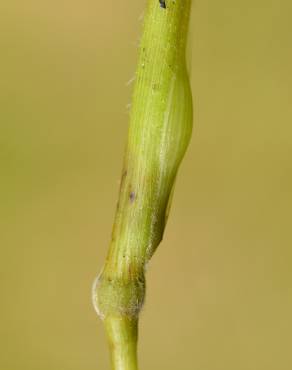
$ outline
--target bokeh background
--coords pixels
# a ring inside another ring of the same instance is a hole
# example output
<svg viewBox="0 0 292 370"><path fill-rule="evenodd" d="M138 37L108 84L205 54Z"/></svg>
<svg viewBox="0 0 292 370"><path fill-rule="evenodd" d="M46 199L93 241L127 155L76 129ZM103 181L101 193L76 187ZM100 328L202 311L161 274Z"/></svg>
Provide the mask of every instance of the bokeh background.
<svg viewBox="0 0 292 370"><path fill-rule="evenodd" d="M167 370L292 370L292 310L291 229L292 189L292 47L292 2L282 0L210 1L196 0L194 4L190 38L192 81L195 109L195 128L191 144L179 174L172 210L164 240L149 266L147 301L141 318L139 351L141 369ZM128 122L127 105L130 101L132 86L125 85L134 75L141 22L145 1L53 0L1 1L0 10L0 167L1 241L0 370L109 370L108 352L102 325L93 312L90 295L92 281L102 266L110 237Z"/></svg>

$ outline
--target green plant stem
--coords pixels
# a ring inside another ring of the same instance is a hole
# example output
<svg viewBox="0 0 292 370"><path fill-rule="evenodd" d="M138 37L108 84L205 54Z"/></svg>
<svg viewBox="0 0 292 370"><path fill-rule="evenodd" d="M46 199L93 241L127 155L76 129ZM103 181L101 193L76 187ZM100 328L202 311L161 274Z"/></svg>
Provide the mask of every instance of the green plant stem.
<svg viewBox="0 0 292 370"><path fill-rule="evenodd" d="M108 338L109 346L111 353L111 360L113 369L124 370L137 370L137 343L138 321L134 319L130 319L126 317L112 317L106 318L104 322Z"/></svg>
<svg viewBox="0 0 292 370"><path fill-rule="evenodd" d="M190 139L192 127L192 100L185 60L185 52L191 0L169 0L162 4L157 0L148 0L148 4L140 47L138 64L130 120L129 132L119 197L109 252L103 269L94 286L93 299L96 310L104 321L110 345L113 370L137 370L137 357L136 353L138 316L144 301L145 289L145 267L162 239L171 201L171 197L178 168L184 155Z"/></svg>

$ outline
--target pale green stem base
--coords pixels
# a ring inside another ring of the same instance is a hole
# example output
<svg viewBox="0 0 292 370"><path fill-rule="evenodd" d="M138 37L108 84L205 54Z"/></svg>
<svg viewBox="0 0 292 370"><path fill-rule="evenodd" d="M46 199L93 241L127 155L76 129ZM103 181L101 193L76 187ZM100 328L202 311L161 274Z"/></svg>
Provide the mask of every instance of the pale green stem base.
<svg viewBox="0 0 292 370"><path fill-rule="evenodd" d="M110 349L111 357L112 368L116 370L138 370L137 361L137 344L138 324L137 319L129 319L125 317L109 317L104 320L104 322L108 338L109 345Z"/></svg>

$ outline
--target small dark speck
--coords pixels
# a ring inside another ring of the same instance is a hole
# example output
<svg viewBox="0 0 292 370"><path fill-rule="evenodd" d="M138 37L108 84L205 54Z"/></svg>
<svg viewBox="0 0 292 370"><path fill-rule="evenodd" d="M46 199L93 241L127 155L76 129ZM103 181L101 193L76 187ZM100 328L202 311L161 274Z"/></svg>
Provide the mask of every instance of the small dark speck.
<svg viewBox="0 0 292 370"><path fill-rule="evenodd" d="M132 192L130 194L130 200L132 203L135 199L135 194L136 193Z"/></svg>
<svg viewBox="0 0 292 370"><path fill-rule="evenodd" d="M160 6L161 8L166 9L166 4L165 0L159 0Z"/></svg>

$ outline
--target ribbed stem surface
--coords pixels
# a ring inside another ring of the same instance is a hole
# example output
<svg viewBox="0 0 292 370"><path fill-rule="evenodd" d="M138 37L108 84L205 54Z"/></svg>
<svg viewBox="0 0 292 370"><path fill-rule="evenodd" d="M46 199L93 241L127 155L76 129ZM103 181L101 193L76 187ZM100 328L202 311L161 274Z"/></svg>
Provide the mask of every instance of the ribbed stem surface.
<svg viewBox="0 0 292 370"><path fill-rule="evenodd" d="M192 101L185 61L185 52L191 0L149 0L144 25L144 30L140 45L139 58L130 119L129 132L121 183L120 192L110 247L104 268L94 287L94 304L101 317L105 319L105 324L109 339L114 370L133 370L137 369L136 360L137 320L145 296L145 279L144 275L145 265L150 259L162 238L167 218L173 188L177 171L190 139L192 127Z"/></svg>

